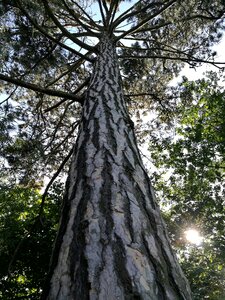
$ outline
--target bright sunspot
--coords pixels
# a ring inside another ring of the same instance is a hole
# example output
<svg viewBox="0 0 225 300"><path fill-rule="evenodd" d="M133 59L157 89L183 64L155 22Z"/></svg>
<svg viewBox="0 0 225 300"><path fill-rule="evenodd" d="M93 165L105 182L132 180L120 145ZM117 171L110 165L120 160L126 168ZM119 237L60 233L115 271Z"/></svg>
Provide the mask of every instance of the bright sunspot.
<svg viewBox="0 0 225 300"><path fill-rule="evenodd" d="M185 236L188 242L189 242L198 246L202 244L203 238L197 230L193 229L189 229L185 231Z"/></svg>

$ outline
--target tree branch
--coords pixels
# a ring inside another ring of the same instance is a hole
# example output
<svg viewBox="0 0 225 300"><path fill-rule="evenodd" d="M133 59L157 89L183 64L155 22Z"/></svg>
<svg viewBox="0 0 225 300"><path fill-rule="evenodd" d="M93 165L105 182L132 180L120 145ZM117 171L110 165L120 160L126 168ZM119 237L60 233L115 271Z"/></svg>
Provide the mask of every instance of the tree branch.
<svg viewBox="0 0 225 300"><path fill-rule="evenodd" d="M77 96L72 93L68 93L63 91L55 90L50 89L41 87L37 85L25 82L18 79L13 78L2 74L0 74L0 80L6 81L21 87L23 87L27 89L33 90L33 91L48 95L53 96L66 98L72 100L81 104L83 103L83 97L81 96Z"/></svg>
<svg viewBox="0 0 225 300"><path fill-rule="evenodd" d="M141 0L140 0L132 6L123 13L115 20L113 24L113 28L117 27L118 25L130 17L138 13L140 12L135 10L135 7L139 5L141 2ZM129 11L132 11L130 14Z"/></svg>
<svg viewBox="0 0 225 300"><path fill-rule="evenodd" d="M90 24L97 28L97 29L101 29L101 26L96 23L89 15L77 2L78 1L74 2L73 2L83 13L90 21Z"/></svg>
<svg viewBox="0 0 225 300"><path fill-rule="evenodd" d="M48 108L44 111L45 113L50 111L56 108L69 99L67 98L65 98L63 99L54 105ZM81 90L89 83L90 79L89 77L88 79L81 84L76 90L74 93L75 94L76 94ZM72 100L72 104L74 101L75 100Z"/></svg>
<svg viewBox="0 0 225 300"><path fill-rule="evenodd" d="M31 68L22 74L21 77L23 77L30 73L33 70L43 61L49 57L54 51L56 48L58 44L55 43L47 53L39 59L38 60L38 61L31 66Z"/></svg>
<svg viewBox="0 0 225 300"><path fill-rule="evenodd" d="M16 91L18 87L16 86L13 91L8 95L10 96L7 96L4 100L0 102L0 106L4 103L8 101Z"/></svg>
<svg viewBox="0 0 225 300"><path fill-rule="evenodd" d="M189 51L188 50L184 50L184 51L180 50L177 49L173 47L166 44L161 44L160 46L156 47L150 47L144 48L138 47L138 48L122 45L121 44L121 48L128 49L126 50L131 50L140 52L143 51L149 53L149 52L152 53L155 51L162 52L160 53L167 52L174 54L179 54L186 55L184 56L188 59L193 57L194 56L186 52L185 51ZM198 49L197 47L195 48L190 48L189 50L191 50ZM149 41L146 41L146 45L147 43ZM167 49L167 48L171 48L172 49ZM148 56L147 53L146 56Z"/></svg>
<svg viewBox="0 0 225 300"><path fill-rule="evenodd" d="M56 171L47 185L44 192L42 196L42 201L40 207L39 214L39 218L42 215L45 202L46 197L51 186L62 170L69 159L72 155L73 151L73 146L72 148L67 155L60 165L57 171ZM77 122L77 127L79 124L79 122Z"/></svg>
<svg viewBox="0 0 225 300"><path fill-rule="evenodd" d="M107 15L109 12L109 10L106 3L106 0L101 0L104 8L106 12ZM112 0L112 1L113 1L114 0Z"/></svg>
<svg viewBox="0 0 225 300"><path fill-rule="evenodd" d="M57 44L61 47L77 55L82 58L86 59L88 61L92 62L94 61L87 56L88 55L83 54L68 46L62 43L57 39L53 37L44 30L42 26L38 25L36 21L31 17L30 16L24 8L24 4L23 6L20 2L20 0L17 0L18 7L21 11L24 14L34 27L46 37L52 41Z"/></svg>
<svg viewBox="0 0 225 300"><path fill-rule="evenodd" d="M128 97L133 97L148 96L152 96L155 94L151 93L149 93L145 92L147 93L143 93L131 94L126 94L123 96Z"/></svg>
<svg viewBox="0 0 225 300"><path fill-rule="evenodd" d="M34 223L31 227L30 230L25 233L25 234L18 243L15 249L8 265L8 267L7 272L9 277L11 277L11 272L12 266L15 260L19 250L21 247L23 243L26 239L31 233L35 227L36 223L36 219Z"/></svg>
<svg viewBox="0 0 225 300"><path fill-rule="evenodd" d="M96 37L97 35L97 33L90 34L92 33L88 32L75 32L77 33L72 33L73 36L77 38L80 37Z"/></svg>
<svg viewBox="0 0 225 300"><path fill-rule="evenodd" d="M51 19L52 19L56 26L60 29L62 33L66 36L72 41L79 46L84 49L97 53L97 51L96 47L91 46L79 40L78 38L74 37L72 33L71 33L67 30L65 28L58 20L53 13L51 9L47 0L42 0L44 6L46 10L46 11Z"/></svg>
<svg viewBox="0 0 225 300"><path fill-rule="evenodd" d="M56 147L52 149L52 152L54 152L62 146L72 135L72 134L75 130L79 124L79 121L76 121L72 126L72 128L64 139L64 140L59 143L59 144L55 146ZM47 147L44 149L46 150L49 148Z"/></svg>
<svg viewBox="0 0 225 300"><path fill-rule="evenodd" d="M203 19L208 20L215 21L221 18L223 14L221 13L220 15L216 17L214 15L213 17L199 14L190 16L182 19L177 20L178 24L179 23L187 21L190 21L196 19ZM165 22L165 23L152 26L145 28L140 28L140 29L135 31L135 33L139 33L144 32L155 30L172 24L172 22Z"/></svg>
<svg viewBox="0 0 225 300"><path fill-rule="evenodd" d="M103 9L101 0L98 0L99 9L101 14L102 20L105 27L106 27L106 20L105 15Z"/></svg>
<svg viewBox="0 0 225 300"><path fill-rule="evenodd" d="M110 34L112 35L114 28L113 23L115 16L116 12L117 12L120 0L113 0L115 1L111 1L111 3L109 13L109 20Z"/></svg>
<svg viewBox="0 0 225 300"><path fill-rule="evenodd" d="M73 11L67 4L66 1L62 0L64 5L69 13L71 14L78 24L82 27L90 34L97 37L99 36L99 33L96 33L91 30L90 27L81 21L81 15L80 18L78 17L76 13L74 13L74 9ZM93 20L94 24L96 23Z"/></svg>
<svg viewBox="0 0 225 300"><path fill-rule="evenodd" d="M51 140L49 142L47 147L45 148L51 147L52 144L55 139L57 133L59 128L60 127L65 116L68 110L70 103L67 103L67 104L63 112L59 118L59 120L54 129L53 133L51 135Z"/></svg>
<svg viewBox="0 0 225 300"><path fill-rule="evenodd" d="M64 72L60 74L57 78L54 79L44 87L46 88L54 84L63 77L68 74L74 70L75 70L80 67L80 65L85 61L83 60L85 59L81 58L79 59Z"/></svg>
<svg viewBox="0 0 225 300"><path fill-rule="evenodd" d="M117 41L132 33L134 33L140 28L146 24L151 20L167 9L174 4L177 0L170 0L170 1L155 13L151 15L150 15L138 24L129 30L128 30L124 33L116 38L116 42Z"/></svg>
<svg viewBox="0 0 225 300"><path fill-rule="evenodd" d="M174 57L159 55L138 55L136 56L118 56L119 58L124 59L155 59L153 58L161 59L178 60L183 61L187 63L192 62L206 63L211 64L216 67L222 69L225 67L225 62L219 62L209 61L197 58L191 57ZM224 65L224 67L221 67L217 65Z"/></svg>

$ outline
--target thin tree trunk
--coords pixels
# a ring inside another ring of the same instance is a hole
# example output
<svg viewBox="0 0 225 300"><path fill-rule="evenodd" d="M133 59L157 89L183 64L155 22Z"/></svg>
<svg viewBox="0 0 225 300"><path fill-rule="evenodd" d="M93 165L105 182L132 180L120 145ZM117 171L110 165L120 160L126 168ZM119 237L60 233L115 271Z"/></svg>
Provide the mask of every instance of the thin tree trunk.
<svg viewBox="0 0 225 300"><path fill-rule="evenodd" d="M185 278L170 247L165 227L160 214L148 176L143 166L137 147L133 130L133 126L126 109L123 95L120 75L114 43L105 34L100 42L99 47L100 54L97 58L94 72L84 105L82 122L74 153L67 183L60 228L55 246L50 275L51 279L42 299L55 300L84 300L89 299L93 300L140 299L152 300L171 299L191 299L189 287Z"/></svg>

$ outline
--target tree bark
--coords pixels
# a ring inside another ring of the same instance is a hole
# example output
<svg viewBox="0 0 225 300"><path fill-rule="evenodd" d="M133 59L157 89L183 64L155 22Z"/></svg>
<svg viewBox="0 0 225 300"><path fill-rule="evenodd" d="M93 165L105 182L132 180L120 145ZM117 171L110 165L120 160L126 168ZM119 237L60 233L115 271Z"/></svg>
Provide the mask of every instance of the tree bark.
<svg viewBox="0 0 225 300"><path fill-rule="evenodd" d="M175 299L192 299L188 284L179 266L176 258L170 246L166 230L147 174L143 166L136 144L133 128L133 124L128 114L124 100L120 74L114 42L104 34L99 44L99 53L84 105L81 125L73 156L69 175L66 187L66 192L58 236L55 245L49 277L49 283L41 299L56 300L101 300L144 299L148 300Z"/></svg>

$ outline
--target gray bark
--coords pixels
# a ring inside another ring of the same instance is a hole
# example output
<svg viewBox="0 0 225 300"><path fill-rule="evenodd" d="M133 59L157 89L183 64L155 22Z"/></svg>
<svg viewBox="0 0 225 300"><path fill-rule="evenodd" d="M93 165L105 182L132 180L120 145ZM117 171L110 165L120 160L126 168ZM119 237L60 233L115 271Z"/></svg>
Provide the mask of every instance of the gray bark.
<svg viewBox="0 0 225 300"><path fill-rule="evenodd" d="M72 160L69 177L68 177L60 227L55 246L50 274L50 280L42 299L55 300L87 300L144 299L148 300L175 299L191 299L189 287L170 246L166 230L147 174L143 166L137 147L133 130L133 124L128 115L124 100L120 75L114 43L105 35L99 43L99 53L84 105L82 121Z"/></svg>

